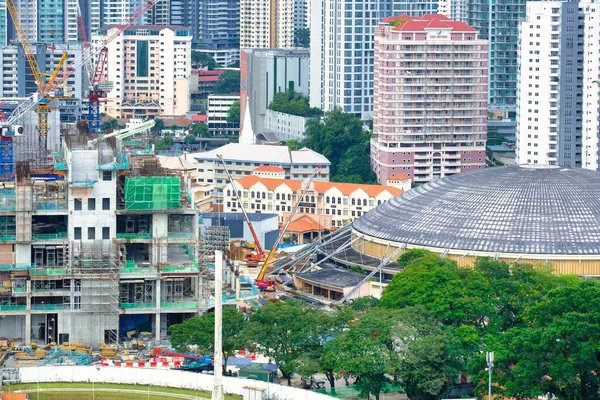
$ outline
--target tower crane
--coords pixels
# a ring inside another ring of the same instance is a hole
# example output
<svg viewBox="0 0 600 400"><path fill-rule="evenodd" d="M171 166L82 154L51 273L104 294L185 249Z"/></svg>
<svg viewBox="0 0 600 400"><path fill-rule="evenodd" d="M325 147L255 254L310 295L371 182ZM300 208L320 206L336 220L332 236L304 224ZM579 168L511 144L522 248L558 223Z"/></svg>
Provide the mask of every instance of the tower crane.
<svg viewBox="0 0 600 400"><path fill-rule="evenodd" d="M119 24L114 26L110 33L105 36L94 50L90 49L89 53L83 55L81 60L67 70L56 84L60 83L60 81L64 81L75 71L89 63L105 49L107 44L119 36L130 26L136 23L136 21L155 5L160 0L143 0L141 4L124 20ZM43 103L44 97L42 91L33 94L30 99L19 104L10 115L5 122L0 122L0 127L10 126L16 124L22 116L37 105ZM14 5L14 0L7 0L7 7L14 21L19 21L18 14ZM21 26L19 37L23 36L26 39L25 33ZM35 60L34 54L29 53L30 59ZM38 78L35 74L37 83Z"/></svg>
<svg viewBox="0 0 600 400"><path fill-rule="evenodd" d="M67 59L67 53L64 52L54 71L50 76L47 82L37 63L36 57L25 31L22 26L18 12L13 0L6 0L6 6L12 18L18 37L23 49L24 54L32 71L38 91L39 101L37 102L38 106L38 136L44 137L48 137L48 124L49 102L56 98L65 98L63 91L57 89L59 83L65 79L57 79L63 65Z"/></svg>

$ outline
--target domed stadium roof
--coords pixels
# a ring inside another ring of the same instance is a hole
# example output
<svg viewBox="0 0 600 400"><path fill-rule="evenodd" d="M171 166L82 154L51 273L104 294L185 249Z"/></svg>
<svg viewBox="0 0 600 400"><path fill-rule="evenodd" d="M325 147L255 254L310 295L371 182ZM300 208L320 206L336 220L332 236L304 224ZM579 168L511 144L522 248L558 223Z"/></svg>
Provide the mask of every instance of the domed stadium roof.
<svg viewBox="0 0 600 400"><path fill-rule="evenodd" d="M600 254L600 173L583 169L568 169L556 167L512 166L490 168L441 179L413 189L384 203L353 222L353 230L386 241L417 246L495 253L578 255L591 255Z"/></svg>

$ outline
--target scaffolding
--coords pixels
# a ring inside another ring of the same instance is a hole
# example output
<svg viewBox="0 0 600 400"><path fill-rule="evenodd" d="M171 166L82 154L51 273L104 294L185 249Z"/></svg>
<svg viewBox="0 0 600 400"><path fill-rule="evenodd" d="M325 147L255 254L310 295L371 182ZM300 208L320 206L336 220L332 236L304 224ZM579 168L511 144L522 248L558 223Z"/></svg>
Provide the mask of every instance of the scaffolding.
<svg viewBox="0 0 600 400"><path fill-rule="evenodd" d="M15 172L14 169L14 146L13 141L11 137L0 137L0 178L3 182L10 181L14 181Z"/></svg>
<svg viewBox="0 0 600 400"><path fill-rule="evenodd" d="M157 176L152 177L135 177L125 178L125 206L127 210L154 210L175 209L181 207L181 180L179 177Z"/></svg>

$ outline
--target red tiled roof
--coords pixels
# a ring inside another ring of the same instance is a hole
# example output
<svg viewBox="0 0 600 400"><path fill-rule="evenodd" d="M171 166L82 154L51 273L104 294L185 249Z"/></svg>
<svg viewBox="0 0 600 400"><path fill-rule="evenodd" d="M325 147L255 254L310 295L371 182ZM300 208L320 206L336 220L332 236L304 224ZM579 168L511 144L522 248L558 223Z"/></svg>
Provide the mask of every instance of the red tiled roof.
<svg viewBox="0 0 600 400"><path fill-rule="evenodd" d="M391 195L396 196L404 192L402 190L391 186L367 184L356 184L321 181L313 181L314 186L316 193L323 193L332 188L336 188L345 195L349 195L359 189L361 189L371 197L375 197L384 191L388 191ZM258 182L262 183L266 187L272 191L282 185L288 186L292 191L296 192L301 190L304 181L298 180L281 179L265 178L254 175L249 175L236 180L243 188L248 189Z"/></svg>
<svg viewBox="0 0 600 400"><path fill-rule="evenodd" d="M322 231L327 229L307 215L303 215L290 222L287 228L286 232L302 233L314 231Z"/></svg>
<svg viewBox="0 0 600 400"><path fill-rule="evenodd" d="M398 173L387 178L387 180L403 180L412 179L406 174L402 173Z"/></svg>
<svg viewBox="0 0 600 400"><path fill-rule="evenodd" d="M284 169L281 168L276 166L261 166L253 170L255 171L262 172L275 172L279 173L284 172Z"/></svg>
<svg viewBox="0 0 600 400"><path fill-rule="evenodd" d="M399 16L394 16L388 17L382 20L382 23L390 24L391 22L398 21L398 25L392 29L396 31L421 31L439 29L450 29L454 31L467 32L476 32L476 29L471 27L463 22L450 20L449 18L441 14L426 14L419 17L411 17L404 14Z"/></svg>
<svg viewBox="0 0 600 400"><path fill-rule="evenodd" d="M192 122L207 122L207 115L194 114L193 116L192 114Z"/></svg>
<svg viewBox="0 0 600 400"><path fill-rule="evenodd" d="M161 119L163 120L165 127L175 127L173 126L182 127L188 127L191 123L192 121L184 117L162 117Z"/></svg>

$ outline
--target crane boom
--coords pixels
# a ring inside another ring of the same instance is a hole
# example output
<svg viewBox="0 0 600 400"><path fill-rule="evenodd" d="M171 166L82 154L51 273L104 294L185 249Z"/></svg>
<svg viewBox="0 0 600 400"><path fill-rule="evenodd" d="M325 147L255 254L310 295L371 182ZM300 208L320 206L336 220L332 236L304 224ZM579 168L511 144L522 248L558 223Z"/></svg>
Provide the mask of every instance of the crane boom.
<svg viewBox="0 0 600 400"><path fill-rule="evenodd" d="M71 68L70 67L62 80L66 80L72 73L88 63L101 52L106 45L116 38L126 29L133 24L150 9L154 7L159 0L144 0L142 4L126 19L121 23L114 26L111 34L106 36L95 50L82 57L80 61ZM32 99L19 105L11 114L6 122L0 125L11 125L15 123L26 113L44 99L44 95L40 92L33 95ZM12 0L7 0L7 8L9 3L13 6L13 11L8 10L11 14L17 11Z"/></svg>
<svg viewBox="0 0 600 400"><path fill-rule="evenodd" d="M224 160L222 155L217 155L221 162L232 186L235 196L236 200L240 206L252 235L257 248L257 255L262 258L264 251L260 244L259 239L255 231L251 221L243 205L242 200L240 197L233 178L227 168Z"/></svg>
<svg viewBox="0 0 600 400"><path fill-rule="evenodd" d="M279 246L288 227L296 213L299 206L303 201L310 184L316 175L320 173L320 166L318 166L313 172L312 174L305 183L304 187L303 187L298 200L294 206L286 221L286 222L281 231L261 269L257 277L256 281L260 284L260 282L264 282L264 278L270 262L275 254L278 246Z"/></svg>

